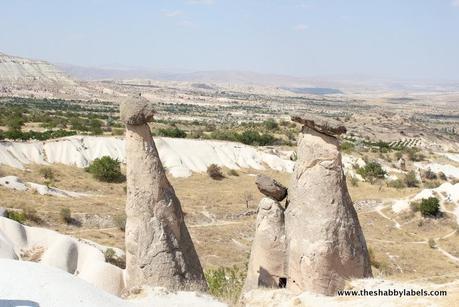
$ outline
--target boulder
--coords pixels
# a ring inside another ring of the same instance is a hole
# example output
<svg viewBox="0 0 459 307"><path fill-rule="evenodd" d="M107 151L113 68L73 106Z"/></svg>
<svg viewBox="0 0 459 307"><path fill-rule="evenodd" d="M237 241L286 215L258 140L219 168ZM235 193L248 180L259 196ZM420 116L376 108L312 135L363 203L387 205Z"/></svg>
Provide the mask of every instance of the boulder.
<svg viewBox="0 0 459 307"><path fill-rule="evenodd" d="M124 123L130 125L141 125L152 121L155 113L154 106L145 99L140 96L136 98L131 98L127 100L120 105L120 120Z"/></svg>
<svg viewBox="0 0 459 307"><path fill-rule="evenodd" d="M274 288L284 287L286 279L285 262L286 259L285 254L284 216L284 210L278 201L268 198L263 198L259 203L254 240L252 244L247 276L244 287L244 292L250 291L259 287Z"/></svg>
<svg viewBox="0 0 459 307"><path fill-rule="evenodd" d="M207 286L201 265L185 223L180 202L167 178L147 122L152 120L154 112L152 107L142 98L125 101L121 106L121 118L126 124L125 144L127 167L127 196L126 213L127 217L125 237L126 245L126 283L128 289L143 286L163 287L173 290L179 290L192 289L205 290Z"/></svg>
<svg viewBox="0 0 459 307"><path fill-rule="evenodd" d="M342 133L345 129L325 123L318 125L313 121L307 120L300 120L304 125L298 140L298 158L288 191L289 199L289 205L285 212L285 225L287 248L288 277L287 288L298 291L309 291L329 295L336 295L336 291L344 288L345 280L353 278L363 278L372 276L368 252L365 239L355 210L347 188L337 139L332 135Z"/></svg>
<svg viewBox="0 0 459 307"><path fill-rule="evenodd" d="M287 195L287 188L282 185L272 178L264 175L258 175L256 179L256 184L259 191L263 194L273 199L278 201L282 201Z"/></svg>

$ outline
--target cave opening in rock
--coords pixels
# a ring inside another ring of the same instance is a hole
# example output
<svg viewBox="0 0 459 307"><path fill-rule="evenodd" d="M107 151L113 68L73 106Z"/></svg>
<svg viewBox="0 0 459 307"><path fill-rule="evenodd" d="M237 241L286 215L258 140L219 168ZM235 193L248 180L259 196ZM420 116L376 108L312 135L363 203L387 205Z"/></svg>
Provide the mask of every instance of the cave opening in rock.
<svg viewBox="0 0 459 307"><path fill-rule="evenodd" d="M279 281L278 284L279 288L286 288L287 282L287 278L283 277L281 277L280 279L279 277Z"/></svg>

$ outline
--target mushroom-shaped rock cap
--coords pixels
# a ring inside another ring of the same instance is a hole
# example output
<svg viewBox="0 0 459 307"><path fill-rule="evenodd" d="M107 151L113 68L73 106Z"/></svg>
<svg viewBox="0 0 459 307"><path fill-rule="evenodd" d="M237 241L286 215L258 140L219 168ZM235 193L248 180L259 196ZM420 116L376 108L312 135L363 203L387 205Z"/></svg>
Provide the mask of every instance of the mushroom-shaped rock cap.
<svg viewBox="0 0 459 307"><path fill-rule="evenodd" d="M130 98L121 103L120 108L120 120L124 123L130 125L142 125L146 123L151 122L155 113L153 105L149 101L141 97L136 98Z"/></svg>
<svg viewBox="0 0 459 307"><path fill-rule="evenodd" d="M308 119L296 116L292 117L291 120L299 123L303 125L303 129L306 127L321 133L331 136L339 135L347 132L347 130L340 122L336 120L331 118L326 120L319 117L313 116L308 115Z"/></svg>
<svg viewBox="0 0 459 307"><path fill-rule="evenodd" d="M287 188L282 185L272 178L264 175L258 175L256 179L256 183L257 187L261 193L273 199L278 201L282 201L287 195Z"/></svg>

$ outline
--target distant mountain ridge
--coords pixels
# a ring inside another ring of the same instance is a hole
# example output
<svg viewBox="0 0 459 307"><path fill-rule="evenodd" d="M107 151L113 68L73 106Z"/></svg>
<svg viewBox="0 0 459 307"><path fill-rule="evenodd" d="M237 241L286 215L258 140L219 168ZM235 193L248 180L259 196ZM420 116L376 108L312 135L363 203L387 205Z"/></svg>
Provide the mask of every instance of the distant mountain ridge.
<svg viewBox="0 0 459 307"><path fill-rule="evenodd" d="M0 53L0 85L16 85L25 84L29 86L37 85L42 86L71 86L75 84L75 82L51 63L45 61L29 59L20 57L7 55L3 53Z"/></svg>

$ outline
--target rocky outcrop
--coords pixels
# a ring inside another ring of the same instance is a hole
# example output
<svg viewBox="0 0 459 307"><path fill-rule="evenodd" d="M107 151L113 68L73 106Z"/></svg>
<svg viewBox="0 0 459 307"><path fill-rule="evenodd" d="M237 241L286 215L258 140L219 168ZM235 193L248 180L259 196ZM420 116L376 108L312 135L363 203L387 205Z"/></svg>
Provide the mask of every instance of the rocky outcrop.
<svg viewBox="0 0 459 307"><path fill-rule="evenodd" d="M278 201L268 198L264 198L259 202L255 236L252 245L248 268L247 276L244 288L244 292L250 291L259 287L274 288L284 287L286 279L285 264L285 246L284 223L284 210Z"/></svg>
<svg viewBox="0 0 459 307"><path fill-rule="evenodd" d="M288 275L287 288L302 291L306 290L327 295L335 295L337 290L344 288L345 279L371 277L371 268L366 243L346 185L346 181L343 172L338 142L334 135L347 131L344 127L333 123L316 123L315 121L293 118L304 125L298 141L298 158L288 191L289 197L289 205L285 212L285 231L286 229Z"/></svg>
<svg viewBox="0 0 459 307"><path fill-rule="evenodd" d="M263 194L273 199L278 201L282 201L287 195L287 188L282 185L272 178L269 177L264 175L258 175L256 179L256 184L259 191Z"/></svg>
<svg viewBox="0 0 459 307"><path fill-rule="evenodd" d="M76 83L55 67L49 63L44 61L34 60L12 56L0 53L0 85L7 85L12 84L17 85L22 84L26 84L30 86L37 85L58 86L75 86Z"/></svg>
<svg viewBox="0 0 459 307"><path fill-rule="evenodd" d="M126 101L120 106L121 118L126 125L127 196L126 213L127 217L126 228L126 281L128 289L143 285L152 286L160 286L175 290L192 289L205 290L206 284L201 265L184 221L181 205L172 187L167 178L161 162L147 122L152 120L154 112L144 99L139 98Z"/></svg>

